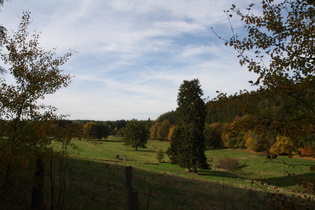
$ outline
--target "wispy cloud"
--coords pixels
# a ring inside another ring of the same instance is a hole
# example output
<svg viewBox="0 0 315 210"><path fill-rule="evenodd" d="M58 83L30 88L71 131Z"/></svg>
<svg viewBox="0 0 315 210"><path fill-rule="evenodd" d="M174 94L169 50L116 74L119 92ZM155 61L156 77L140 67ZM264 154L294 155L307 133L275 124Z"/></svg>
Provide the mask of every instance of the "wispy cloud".
<svg viewBox="0 0 315 210"><path fill-rule="evenodd" d="M216 90L232 93L244 88L250 88L247 82L254 76L239 66L235 52L223 44L211 31L209 27L213 27L225 36L230 37L229 26L223 10L228 9L233 2L244 7L249 2L244 0L239 1L199 0L194 1L172 0L150 0L146 1L136 0L110 0L106 1L98 0L93 1L83 0L72 1L68 0L48 0L44 2L39 0L17 0L10 2L6 2L0 13L0 19L7 28L12 29L17 28L23 10L30 10L32 14L32 27L42 31L41 42L45 49L57 48L57 52L63 53L72 48L79 52L62 68L75 76L73 83L68 88L46 98L46 103L58 106L61 113L69 113L73 119L97 119L101 120L131 118L145 119L149 117L153 119L165 112L175 109L178 89L183 80L199 78L206 96L214 97Z"/></svg>

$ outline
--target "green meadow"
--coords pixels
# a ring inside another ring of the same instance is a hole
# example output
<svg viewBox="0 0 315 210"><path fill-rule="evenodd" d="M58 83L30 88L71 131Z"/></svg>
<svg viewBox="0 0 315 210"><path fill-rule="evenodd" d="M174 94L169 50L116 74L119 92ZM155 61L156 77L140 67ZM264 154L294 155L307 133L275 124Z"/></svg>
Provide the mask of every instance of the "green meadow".
<svg viewBox="0 0 315 210"><path fill-rule="evenodd" d="M97 141L73 141L79 149L69 150L71 157L67 160L66 175L66 209L126 209L127 192L125 185L125 166L133 166L133 185L134 191L138 192L139 201L141 209L267 209L274 208L277 202L282 202L277 196L282 194L298 206L314 200L313 194L308 190L314 186L303 187L299 181L315 179L315 173L311 171L309 165L315 165L315 160L309 159L281 157L271 161L267 160L265 156L245 150L218 149L214 150L209 149L205 152L212 169L198 171L198 175L194 175L171 163L165 153L163 163L158 163L156 156L157 150L161 149L165 152L169 146L169 141L148 141L147 148L136 151L132 148L124 145L121 139L112 137L107 140ZM236 159L239 163L237 167L231 171L223 169L218 166L220 160L225 158Z"/></svg>

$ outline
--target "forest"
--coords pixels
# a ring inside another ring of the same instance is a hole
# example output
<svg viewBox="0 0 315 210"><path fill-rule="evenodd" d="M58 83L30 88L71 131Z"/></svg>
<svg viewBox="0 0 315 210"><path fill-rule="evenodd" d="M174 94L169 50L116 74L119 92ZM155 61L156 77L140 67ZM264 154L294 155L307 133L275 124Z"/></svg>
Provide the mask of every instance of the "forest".
<svg viewBox="0 0 315 210"><path fill-rule="evenodd" d="M228 96L222 95L217 98L206 102L206 120L204 126L204 130L205 144L207 148L232 148L249 149L256 152L270 153L276 155L297 155L315 157L315 144L313 138L314 127L302 124L305 119L299 122L295 112L289 109L297 110L297 105L293 101L289 103L280 97L267 90L257 90ZM106 138L110 135L121 137L123 136L125 127L130 120L104 121L72 120L62 120L57 123L60 126L70 125L76 126L78 131L78 135L84 134L85 138L100 139ZM148 119L144 121L149 132L149 139L165 141L170 141L173 132L178 124L178 117L176 109L162 114L155 120ZM311 117L311 113L304 113L304 115ZM290 126L290 130L288 131L286 126ZM284 136L284 132L288 132L286 136Z"/></svg>

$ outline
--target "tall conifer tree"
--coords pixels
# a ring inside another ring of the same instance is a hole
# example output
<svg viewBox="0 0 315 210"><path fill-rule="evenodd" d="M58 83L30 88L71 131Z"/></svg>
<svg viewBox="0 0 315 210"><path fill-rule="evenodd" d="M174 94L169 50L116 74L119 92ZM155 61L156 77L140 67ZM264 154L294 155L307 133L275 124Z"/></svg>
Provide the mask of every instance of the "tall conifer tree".
<svg viewBox="0 0 315 210"><path fill-rule="evenodd" d="M197 172L197 168L207 169L209 167L206 161L205 150L205 145L203 133L206 113L205 108L205 104L202 98L203 92L200 86L198 78L190 81L185 80L179 89L179 93L177 99L178 106L177 111L179 119L179 124L173 134L172 139L171 145L167 152L167 153L170 158L171 162L179 165L179 166L187 168L190 171Z"/></svg>

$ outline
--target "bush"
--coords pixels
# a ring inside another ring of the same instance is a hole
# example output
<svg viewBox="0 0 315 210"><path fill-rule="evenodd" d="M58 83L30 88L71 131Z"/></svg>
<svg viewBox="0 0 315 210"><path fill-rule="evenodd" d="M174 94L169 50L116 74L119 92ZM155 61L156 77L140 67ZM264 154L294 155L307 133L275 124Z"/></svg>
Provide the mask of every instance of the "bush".
<svg viewBox="0 0 315 210"><path fill-rule="evenodd" d="M298 149L300 156L306 156L315 157L315 148L306 147L304 148L300 148Z"/></svg>
<svg viewBox="0 0 315 210"><path fill-rule="evenodd" d="M233 127L231 123L225 123L222 128L221 138L222 140L223 146L229 148L245 148L245 141L243 132L240 130L233 130Z"/></svg>
<svg viewBox="0 0 315 210"><path fill-rule="evenodd" d="M277 136L276 138L276 142L272 145L269 151L270 153L277 154L293 154L291 153L295 150L296 146L294 143L295 142L288 137L282 136Z"/></svg>
<svg viewBox="0 0 315 210"><path fill-rule="evenodd" d="M269 151L269 150L274 143L276 142L276 136L274 132L268 130L260 129L252 129L254 130L249 130L245 135L246 145L245 143L246 148L250 149L256 152L260 152Z"/></svg>
<svg viewBox="0 0 315 210"><path fill-rule="evenodd" d="M234 158L223 158L218 160L218 164L217 167L230 171L235 171L238 167L240 164L239 165L239 160Z"/></svg>
<svg viewBox="0 0 315 210"><path fill-rule="evenodd" d="M160 164L161 162L164 158L164 154L162 150L160 149L159 149L156 154L156 159L157 159Z"/></svg>
<svg viewBox="0 0 315 210"><path fill-rule="evenodd" d="M301 148L298 149L299 154L302 156L311 156L315 157L315 141L314 141L315 139L311 140L313 141L308 141L303 143Z"/></svg>

